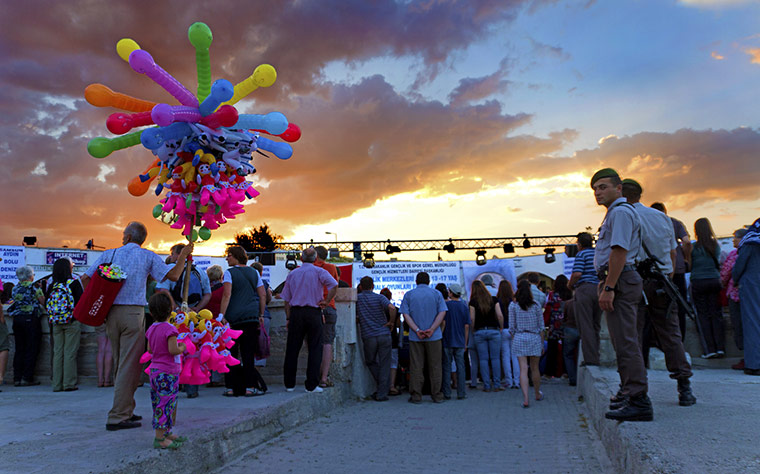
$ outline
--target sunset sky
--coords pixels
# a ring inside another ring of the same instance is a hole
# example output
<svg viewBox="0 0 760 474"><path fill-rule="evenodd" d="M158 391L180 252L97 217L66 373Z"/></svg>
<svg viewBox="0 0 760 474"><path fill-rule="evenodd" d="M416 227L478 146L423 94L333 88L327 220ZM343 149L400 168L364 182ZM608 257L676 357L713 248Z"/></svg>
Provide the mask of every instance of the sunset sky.
<svg viewBox="0 0 760 474"><path fill-rule="evenodd" d="M760 3L752 0L484 0L366 1L332 0L208 2L162 1L99 2L66 0L5 2L0 26L0 151L5 172L0 175L0 195L3 205L0 245L20 245L23 235L36 235L40 246L82 247L91 238L106 248L119 244L124 224L137 219L149 225L149 247L164 250L180 240L179 232L153 219L150 212L158 200L152 191L139 199L128 194L125 184L154 160L141 145L96 160L85 151L89 138L110 135L104 121L115 109L93 107L84 100L84 87L95 82L136 97L175 104L172 97L117 57L115 46L119 38L132 38L193 92L196 88L195 55L186 30L194 21L204 21L215 35L211 48L212 79L225 78L236 84L264 62L277 68L277 82L236 105L241 114L281 111L304 131L291 159L255 157L255 185L263 194L246 206L246 213L214 232L200 252L217 256L236 232L265 222L288 241L335 241L373 240L466 238L569 234L599 225L605 211L595 204L588 181L595 169L610 166L644 185L643 203L661 201L692 230L695 219L708 216L718 235L726 235L760 216Z"/></svg>

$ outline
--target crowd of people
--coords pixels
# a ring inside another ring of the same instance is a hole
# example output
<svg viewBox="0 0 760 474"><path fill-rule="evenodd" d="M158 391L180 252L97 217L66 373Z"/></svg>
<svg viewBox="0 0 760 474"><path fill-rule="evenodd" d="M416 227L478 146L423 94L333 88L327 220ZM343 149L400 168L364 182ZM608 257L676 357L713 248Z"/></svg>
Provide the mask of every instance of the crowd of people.
<svg viewBox="0 0 760 474"><path fill-rule="evenodd" d="M708 218L695 221L695 243L681 221L667 216L664 204L655 203L648 207L641 205L642 185L608 168L598 171L590 181L597 204L608 208L595 244L591 233L579 233L571 278L559 274L548 289L537 273L527 273L514 288L507 279L496 286L488 273L473 281L467 296L460 284L430 286L430 277L424 271L416 275L416 287L405 294L399 308L395 307L388 287L376 292L372 278L364 276L359 283L356 310L365 362L378 387L372 398L383 402L407 388L410 403L421 403L424 392L437 404L456 395L459 400L467 398L467 387L492 392L520 388L525 409L534 401L543 401L542 378L566 378L570 386L576 385L578 365L600 365L600 319L605 313L620 376L620 390L611 397L607 418L624 421L652 421L646 370L650 347L662 349L671 378L676 379L679 405L690 406L697 402L690 385L692 371L683 346L686 316L693 310L705 360L726 356L723 306L728 306L736 344L745 357L732 367L752 376L760 373L760 221L734 232L734 251L722 253ZM149 367L156 449L177 449L185 439L171 432L179 384L178 355L187 349L166 319L184 301L190 311L206 309L241 334L231 352L241 363L224 375L225 396L259 396L269 390L256 366L267 362L259 355L262 330L270 331L267 305L274 296L258 262L248 267L246 251L236 245L226 248L227 271L215 264L205 272L186 264L194 245L175 245L166 261L142 246L148 234L143 224L132 221L123 232L123 246L105 252L77 279L70 259L58 259L45 285L35 285L34 269L26 265L17 269L18 285L3 286L3 302L9 302L15 338L14 386L39 385L34 375L41 342L40 318L47 314L51 328L53 392L77 390L77 356L81 335L80 323L73 319L73 310L100 264L108 262L123 268L127 276L103 325L96 328L98 387L114 386L114 400L106 422L107 431L140 427L141 416L134 414L134 395L144 367L138 361L147 347L154 357ZM298 355L305 341L309 352L304 389L315 394L332 385L329 375L337 315L334 299L339 282L338 268L326 262L327 249L309 247L301 255L302 265L289 273L277 296L285 301L287 332L283 377L286 391L295 390ZM0 382L4 376L9 347L4 315L0 311ZM185 386L188 398L198 397L198 386ZM210 385L222 385L220 373L213 373Z"/></svg>

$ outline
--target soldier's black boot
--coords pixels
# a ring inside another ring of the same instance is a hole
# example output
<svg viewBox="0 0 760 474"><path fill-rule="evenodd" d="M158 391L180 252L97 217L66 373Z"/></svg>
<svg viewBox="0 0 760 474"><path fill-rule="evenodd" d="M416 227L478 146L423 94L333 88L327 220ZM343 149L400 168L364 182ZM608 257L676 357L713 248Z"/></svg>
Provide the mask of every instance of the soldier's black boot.
<svg viewBox="0 0 760 474"><path fill-rule="evenodd" d="M629 397L621 408L607 412L604 418L620 421L653 421L653 411L650 399L646 394L641 394L641 395Z"/></svg>
<svg viewBox="0 0 760 474"><path fill-rule="evenodd" d="M679 406L690 406L695 404L697 400L695 396L693 395L690 384L690 380L687 378L680 378L676 380L678 384L679 402Z"/></svg>

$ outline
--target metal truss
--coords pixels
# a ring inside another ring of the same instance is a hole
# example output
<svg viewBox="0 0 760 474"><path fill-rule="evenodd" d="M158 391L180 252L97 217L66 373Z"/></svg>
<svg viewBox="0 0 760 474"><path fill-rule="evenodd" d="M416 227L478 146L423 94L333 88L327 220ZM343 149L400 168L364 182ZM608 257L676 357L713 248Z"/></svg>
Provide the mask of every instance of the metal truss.
<svg viewBox="0 0 760 474"><path fill-rule="evenodd" d="M337 248L342 252L385 252L389 254L406 251L445 251L451 253L457 250L475 250L498 249L508 251L511 244L512 249L547 248L562 247L576 243L577 235L537 236L529 236L525 235L521 237L484 238L460 239L418 240L396 240L374 241L344 242L284 242L278 243L278 251L301 251L307 247L321 245L327 248Z"/></svg>

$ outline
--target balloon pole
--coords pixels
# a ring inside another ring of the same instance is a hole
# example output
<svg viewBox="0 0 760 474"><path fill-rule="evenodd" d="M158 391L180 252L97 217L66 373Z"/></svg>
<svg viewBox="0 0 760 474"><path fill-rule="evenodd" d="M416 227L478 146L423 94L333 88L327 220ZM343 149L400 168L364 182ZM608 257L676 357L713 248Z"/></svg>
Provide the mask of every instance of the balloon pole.
<svg viewBox="0 0 760 474"><path fill-rule="evenodd" d="M192 268L192 256L188 254L185 264L184 277L183 281L182 296L182 312L187 313L189 309L188 298L190 279Z"/></svg>

